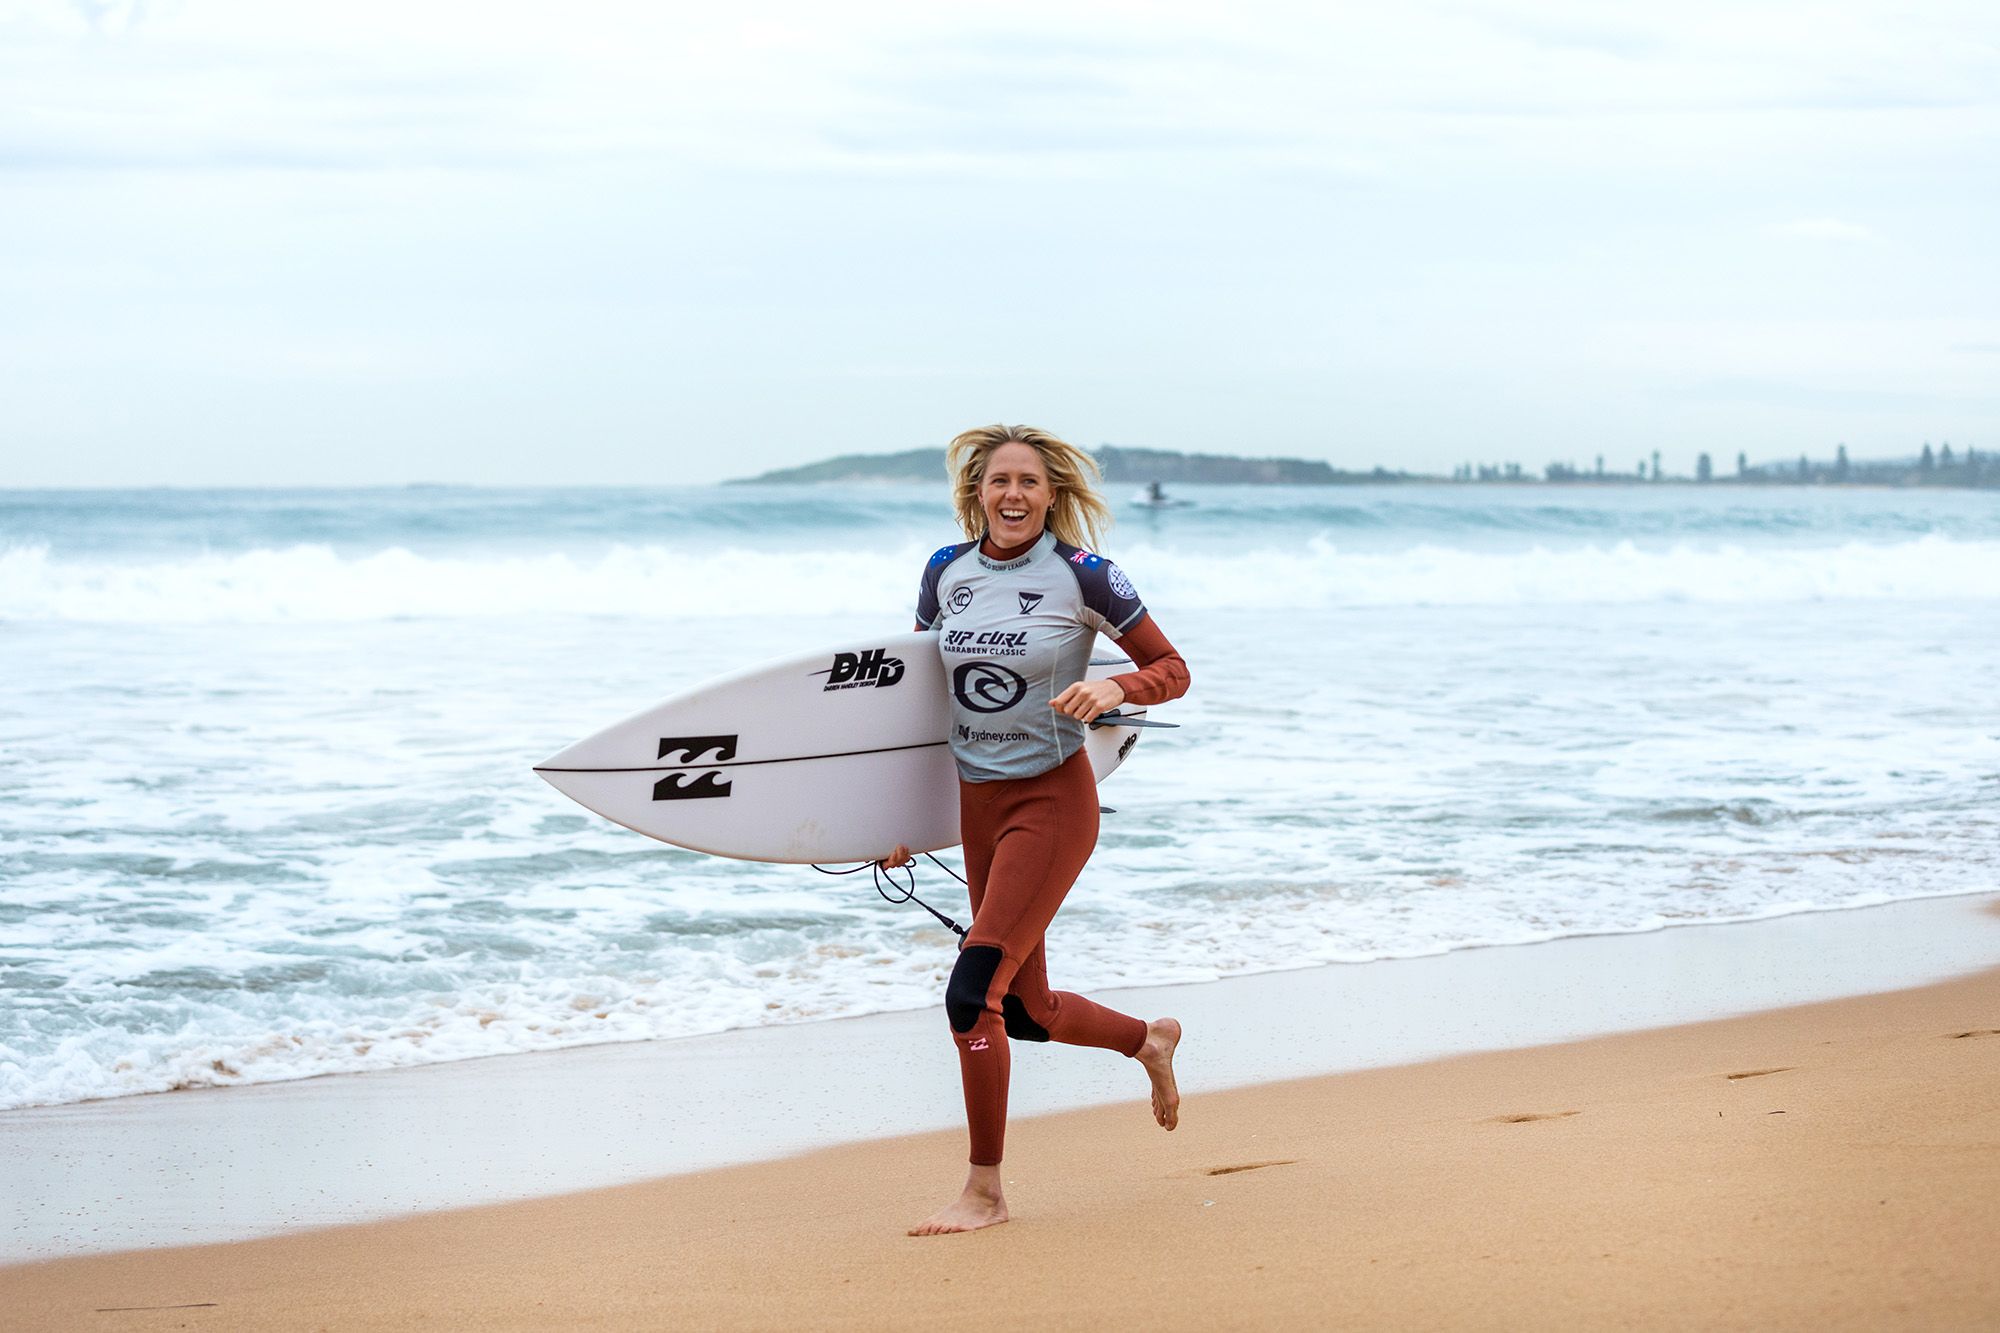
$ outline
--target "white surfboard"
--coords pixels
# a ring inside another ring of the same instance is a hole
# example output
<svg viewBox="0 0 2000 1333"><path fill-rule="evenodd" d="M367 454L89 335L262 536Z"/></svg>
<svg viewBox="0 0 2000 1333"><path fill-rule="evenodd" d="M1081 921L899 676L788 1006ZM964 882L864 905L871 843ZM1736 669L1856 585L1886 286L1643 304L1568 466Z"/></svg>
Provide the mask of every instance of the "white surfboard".
<svg viewBox="0 0 2000 1333"><path fill-rule="evenodd" d="M686 848L738 859L794 863L841 863L876 859L901 843L921 852L959 843L957 775L948 749L949 715L945 674L933 634L912 631L778 661L713 680L570 745L534 770L560 791L600 815L648 836ZM1127 757L1142 732L1134 726L1101 726L1087 731L1086 749L1100 783ZM1092 665L1087 675L1094 680L1130 669L1129 663ZM1140 720L1146 709L1127 703L1116 712Z"/></svg>

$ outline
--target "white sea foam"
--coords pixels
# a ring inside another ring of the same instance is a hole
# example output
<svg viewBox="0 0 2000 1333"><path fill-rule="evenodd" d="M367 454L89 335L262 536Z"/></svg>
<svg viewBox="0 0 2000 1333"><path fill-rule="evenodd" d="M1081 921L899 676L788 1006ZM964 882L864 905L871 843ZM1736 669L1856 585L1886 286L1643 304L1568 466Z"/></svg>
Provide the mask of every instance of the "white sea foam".
<svg viewBox="0 0 2000 1333"><path fill-rule="evenodd" d="M836 641L866 619L801 622L560 622L525 637L515 621L388 621L332 626L147 626L34 624L9 631L37 659L65 663L61 677L0 679L0 731L16 784L0 802L1 1107L260 1081L934 1005L952 941L917 910L879 903L863 882L678 853L575 811L526 772L532 760L617 713L793 635ZM1991 617L1950 605L1847 603L1793 609L1632 604L1580 619L1559 607L1293 613L1281 637L1239 632L1267 619L1175 608L1170 625L1195 662L1196 691L1120 773L1098 853L1050 939L1057 982L1084 991L1976 891L2000 885L1992 793L2000 752L1992 700L1959 684L1995 650ZM926 868L925 895L951 911L958 887Z"/></svg>
<svg viewBox="0 0 2000 1333"><path fill-rule="evenodd" d="M926 550L901 537L936 516L895 509L837 551L835 524L801 530L820 502L730 500L727 524L645 511L595 545L605 499L569 496L562 537L521 536L542 496L453 510L461 529L432 545L372 495L311 497L317 528L294 518L298 496L154 497L36 522L51 545L0 552L0 751L0 1107L308 1076L605 1041L645 1039L936 1004L953 940L914 907L882 904L864 882L680 853L583 814L530 775L528 765L607 722L730 666L906 624ZM1090 990L2000 888L2000 700L1982 686L2000 649L2000 540L1973 496L1768 495L1740 522L1732 496L1578 496L1557 523L1513 491L1408 519L1386 500L1345 527L1204 505L1204 530L1148 526L1114 549L1193 666L1195 687L1116 777L1100 847L1049 939L1057 984ZM920 889L949 911L963 891L928 867ZM333 534L330 547L274 545L289 532ZM235 552L188 554L202 540L239 542Z"/></svg>
<svg viewBox="0 0 2000 1333"><path fill-rule="evenodd" d="M645 618L803 614L905 614L911 605L924 551L681 549L659 545L619 546L599 555L422 555L399 547L359 556L308 545L132 562L58 557L40 545L0 551L0 620L124 623L284 623L577 614ZM1120 555L1150 600L1186 609L1271 609L1401 606L1523 606L1688 602L1712 604L1864 600L2000 600L2000 542L1925 536L1911 540L1826 546L1573 544L1498 550L1423 544L1398 550L1350 549L1324 537L1276 548L1242 547L1224 555L1131 545Z"/></svg>

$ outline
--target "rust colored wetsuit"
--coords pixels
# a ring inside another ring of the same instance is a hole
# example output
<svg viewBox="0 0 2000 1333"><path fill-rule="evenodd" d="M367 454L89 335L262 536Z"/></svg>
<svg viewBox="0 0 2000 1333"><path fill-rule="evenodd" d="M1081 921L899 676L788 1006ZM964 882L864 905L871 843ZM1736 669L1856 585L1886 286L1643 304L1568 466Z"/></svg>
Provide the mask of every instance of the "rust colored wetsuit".
<svg viewBox="0 0 2000 1333"><path fill-rule="evenodd" d="M1084 675L1097 633L1109 633L1134 662L1135 670L1112 677L1132 704L1157 704L1183 695L1190 679L1184 662L1151 619L1125 575L1109 561L1045 535L1023 547L1000 551L971 542L942 549L929 563L919 595L918 628L937 630L953 694L953 753L959 769L961 828L973 918L946 990L946 1009L959 1055L973 1164L996 1165L1003 1156L1011 1038L1099 1047L1134 1056L1147 1038L1145 1022L1048 986L1043 936L1096 844L1099 816L1096 783L1083 745L1084 725L1053 710L1048 702Z"/></svg>

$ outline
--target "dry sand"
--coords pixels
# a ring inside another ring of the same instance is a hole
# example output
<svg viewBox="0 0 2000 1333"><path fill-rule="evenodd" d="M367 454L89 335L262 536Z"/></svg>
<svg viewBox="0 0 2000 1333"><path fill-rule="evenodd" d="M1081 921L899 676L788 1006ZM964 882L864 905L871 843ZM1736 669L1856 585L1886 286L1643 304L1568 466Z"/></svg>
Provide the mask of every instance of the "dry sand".
<svg viewBox="0 0 2000 1333"><path fill-rule="evenodd" d="M1015 1122L1009 1138L1010 1224L970 1235L912 1240L901 1232L952 1194L962 1172L962 1133L929 1134L598 1191L218 1246L94 1256L0 1270L0 1323L10 1328L886 1328L1417 1327L2000 1328L2000 971L1938 985L1590 1041L1188 1096L1178 1132L1159 1132L1142 1101Z"/></svg>

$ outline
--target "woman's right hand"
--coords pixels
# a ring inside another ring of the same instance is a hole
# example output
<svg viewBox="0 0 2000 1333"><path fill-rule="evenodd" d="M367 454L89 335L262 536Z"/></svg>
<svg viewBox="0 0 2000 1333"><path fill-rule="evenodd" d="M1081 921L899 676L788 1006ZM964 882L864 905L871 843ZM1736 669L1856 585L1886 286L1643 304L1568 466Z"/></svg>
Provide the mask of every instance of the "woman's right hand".
<svg viewBox="0 0 2000 1333"><path fill-rule="evenodd" d="M899 843L896 848L888 855L879 860L878 864L885 869L895 869L911 863L914 859L908 847Z"/></svg>

